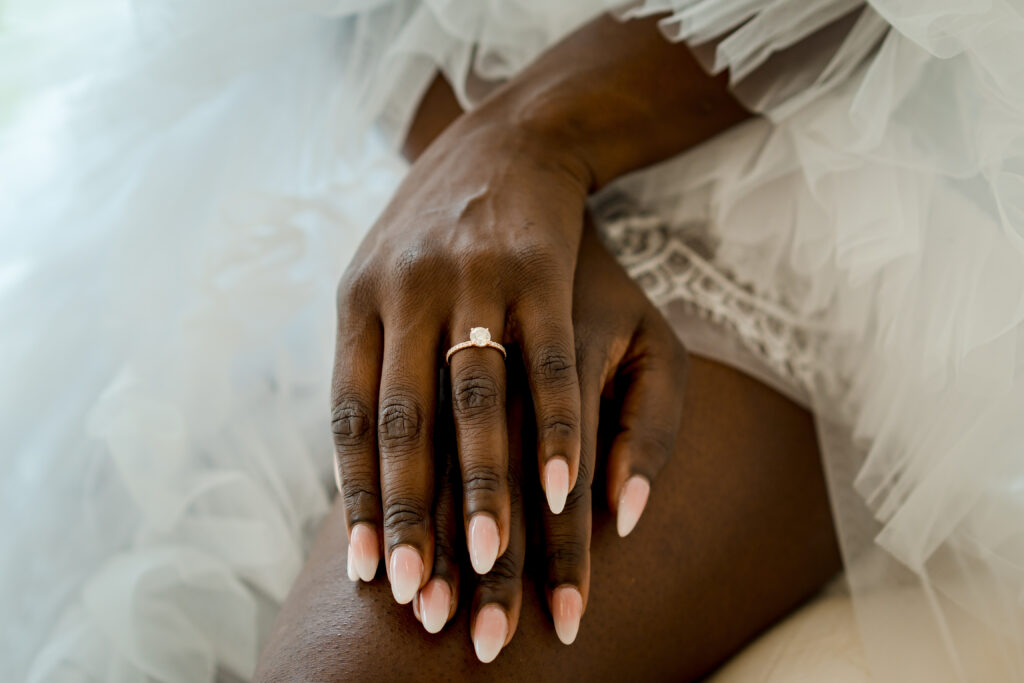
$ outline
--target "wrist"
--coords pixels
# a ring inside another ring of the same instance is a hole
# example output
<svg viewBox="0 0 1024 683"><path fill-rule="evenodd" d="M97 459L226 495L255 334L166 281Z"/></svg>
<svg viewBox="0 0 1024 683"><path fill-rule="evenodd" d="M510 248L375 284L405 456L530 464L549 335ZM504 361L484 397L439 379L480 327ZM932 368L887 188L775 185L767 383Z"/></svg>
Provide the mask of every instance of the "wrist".
<svg viewBox="0 0 1024 683"><path fill-rule="evenodd" d="M669 43L657 30L657 17L623 23L604 16L564 39L491 95L475 112L541 141L581 171L591 192L630 172L657 163L702 142L750 116L730 95L726 76L709 77L686 45Z"/></svg>
<svg viewBox="0 0 1024 683"><path fill-rule="evenodd" d="M505 145L543 165L560 168L572 176L586 194L603 184L599 178L601 170L595 163L591 142L585 132L585 120L574 112L575 104L570 97L560 94L557 89L531 79L518 79L505 85L477 107L463 116L467 127L485 130L505 140Z"/></svg>
<svg viewBox="0 0 1024 683"><path fill-rule="evenodd" d="M514 101L499 96L487 100L455 121L447 132L464 145L480 145L492 156L499 155L505 159L519 159L527 163L535 170L550 174L565 181L569 187L584 197L595 187L595 179L593 170L583 148L576 142L569 129L563 126L547 124L534 117L524 117Z"/></svg>

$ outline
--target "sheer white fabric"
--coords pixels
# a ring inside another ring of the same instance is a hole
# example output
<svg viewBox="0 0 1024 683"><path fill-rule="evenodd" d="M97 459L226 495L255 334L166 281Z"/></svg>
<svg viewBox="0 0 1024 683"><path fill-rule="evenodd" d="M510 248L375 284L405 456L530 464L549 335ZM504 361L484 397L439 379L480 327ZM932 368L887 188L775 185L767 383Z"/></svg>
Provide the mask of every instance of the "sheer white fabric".
<svg viewBox="0 0 1024 683"><path fill-rule="evenodd" d="M0 629L0 665L7 680L195 681L250 676L262 629L301 564L308 531L326 510L330 445L323 421L327 403L334 282L403 169L369 126L398 141L435 69L443 69L468 107L554 42L605 8L602 1L235 0L137 3L96 0L41 14L31 0L5 0L0 43L0 92L19 92L0 130L0 347L5 362L0 405L3 482L2 596L10 614ZM671 162L622 180L616 187L671 229L702 225L705 263L812 338L800 354L769 356L796 365L819 419L837 521L871 666L881 680L978 679L982 657L1011 679L1024 677L1024 179L1024 15L1011 2L849 0L649 0L621 11L623 18L666 10L665 37L690 42L711 70L729 69L738 96L767 115ZM900 629L911 609L920 628Z"/></svg>

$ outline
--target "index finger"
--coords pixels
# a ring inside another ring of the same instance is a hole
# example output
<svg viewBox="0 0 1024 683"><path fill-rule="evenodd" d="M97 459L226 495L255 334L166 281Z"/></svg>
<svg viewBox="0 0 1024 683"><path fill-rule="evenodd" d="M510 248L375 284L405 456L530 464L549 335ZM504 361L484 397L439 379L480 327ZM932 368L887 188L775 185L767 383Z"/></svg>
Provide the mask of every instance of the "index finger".
<svg viewBox="0 0 1024 683"><path fill-rule="evenodd" d="M331 413L336 481L343 500L349 538L350 578L371 581L376 573L380 555L381 510L375 417L381 364L382 333L379 318L362 314L340 307L332 384Z"/></svg>

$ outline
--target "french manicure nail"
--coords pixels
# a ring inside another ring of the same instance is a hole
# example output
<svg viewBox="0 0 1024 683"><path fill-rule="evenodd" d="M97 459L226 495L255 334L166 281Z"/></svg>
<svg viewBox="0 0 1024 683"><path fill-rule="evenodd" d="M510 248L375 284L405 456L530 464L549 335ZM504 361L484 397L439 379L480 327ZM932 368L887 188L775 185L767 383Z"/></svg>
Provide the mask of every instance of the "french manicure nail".
<svg viewBox="0 0 1024 683"><path fill-rule="evenodd" d="M347 575L350 581L355 582L359 581L359 577L355 570L353 563L353 551L351 545L350 545L347 552Z"/></svg>
<svg viewBox="0 0 1024 683"><path fill-rule="evenodd" d="M564 508L567 499L569 488L569 468L565 458L550 458L544 467L544 488L549 506L553 514L560 514Z"/></svg>
<svg viewBox="0 0 1024 683"><path fill-rule="evenodd" d="M495 659L504 645L508 630L508 621L505 612L499 605L491 603L484 606L478 613L476 618L473 636L474 650L479 660L483 663L489 663Z"/></svg>
<svg viewBox="0 0 1024 683"><path fill-rule="evenodd" d="M390 579L393 596L398 604L407 604L414 598L419 588L423 570L423 563L418 552L409 546L403 545L397 547L391 552L390 563Z"/></svg>
<svg viewBox="0 0 1024 683"><path fill-rule="evenodd" d="M489 514L483 513L477 513L471 519L468 531L468 544L471 563L475 571L479 574L485 574L491 570L498 556L500 540L497 524Z"/></svg>
<svg viewBox="0 0 1024 683"><path fill-rule="evenodd" d="M425 629L430 633L434 634L440 632L447 622L451 603L451 590L445 580L438 578L433 578L420 592L418 598L421 621Z"/></svg>
<svg viewBox="0 0 1024 683"><path fill-rule="evenodd" d="M562 643L568 645L572 644L576 638L579 628L582 612L582 597L576 586L564 585L553 590L552 603L553 619L557 636Z"/></svg>
<svg viewBox="0 0 1024 683"><path fill-rule="evenodd" d="M635 475L628 479L623 488L619 499L617 517L617 532L620 537L625 537L634 529L645 507L650 491L650 484L644 476Z"/></svg>
<svg viewBox="0 0 1024 683"><path fill-rule="evenodd" d="M354 569L359 578L366 582L372 581L376 574L379 558L379 548L377 535L370 524L358 523L353 528L350 537L350 552Z"/></svg>

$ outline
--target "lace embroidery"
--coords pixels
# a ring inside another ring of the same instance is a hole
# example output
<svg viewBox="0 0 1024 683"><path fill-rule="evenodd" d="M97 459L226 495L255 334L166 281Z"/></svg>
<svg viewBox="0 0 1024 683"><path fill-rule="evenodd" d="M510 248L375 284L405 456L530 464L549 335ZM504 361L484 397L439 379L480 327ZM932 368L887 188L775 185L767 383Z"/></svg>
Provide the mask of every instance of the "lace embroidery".
<svg viewBox="0 0 1024 683"><path fill-rule="evenodd" d="M784 380L809 392L814 380L821 381L821 367L817 361L820 332L813 324L801 320L786 307L780 296L758 291L748 284L741 284L736 276L714 261L715 245L710 242L702 225L693 224L669 227L663 219L637 209L618 196L597 206L598 223L606 243L629 273L656 305L663 308L671 301L684 301L701 316L734 332L746 347L761 359Z"/></svg>

